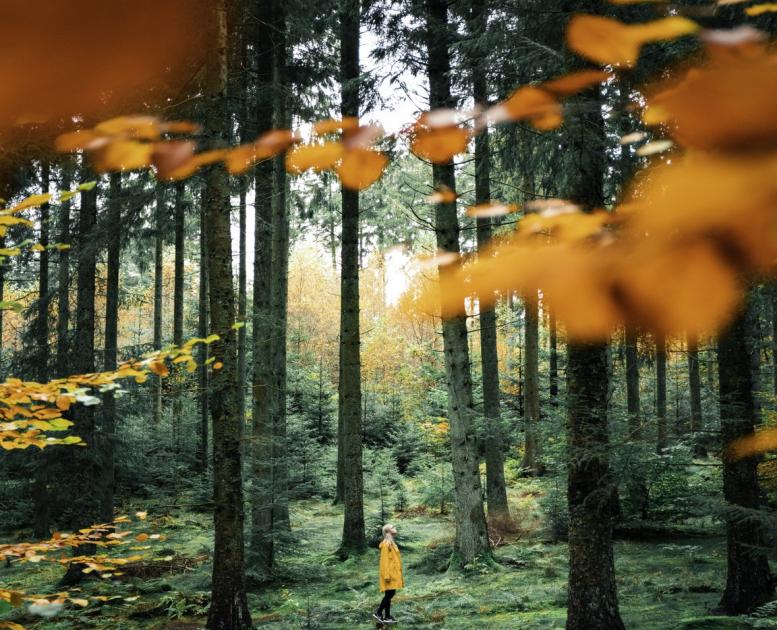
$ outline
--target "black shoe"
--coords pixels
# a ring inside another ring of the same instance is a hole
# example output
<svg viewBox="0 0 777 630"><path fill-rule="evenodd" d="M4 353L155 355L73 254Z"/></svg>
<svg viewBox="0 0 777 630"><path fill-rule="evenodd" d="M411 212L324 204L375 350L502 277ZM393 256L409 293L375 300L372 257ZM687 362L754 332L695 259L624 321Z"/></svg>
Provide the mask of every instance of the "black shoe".
<svg viewBox="0 0 777 630"><path fill-rule="evenodd" d="M397 623L397 620L391 616L390 616L383 618L383 622L387 624L392 624Z"/></svg>
<svg viewBox="0 0 777 630"><path fill-rule="evenodd" d="M376 612L377 613L373 613L373 618L380 623L384 623L385 621L385 619Z"/></svg>

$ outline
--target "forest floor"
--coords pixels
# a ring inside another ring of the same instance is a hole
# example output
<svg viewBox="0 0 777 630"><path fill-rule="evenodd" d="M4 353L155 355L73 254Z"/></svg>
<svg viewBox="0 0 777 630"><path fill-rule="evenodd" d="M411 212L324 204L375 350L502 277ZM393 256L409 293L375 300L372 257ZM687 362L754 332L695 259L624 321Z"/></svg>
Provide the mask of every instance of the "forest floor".
<svg viewBox="0 0 777 630"><path fill-rule="evenodd" d="M537 498L544 490L544 481L524 481L511 488L511 505L520 516L523 530L499 538L495 553L497 566L481 566L458 572L444 570L453 538L453 518L418 508L392 518L400 533L406 588L395 597L391 612L400 620L399 627L428 628L506 628L539 629L564 628L567 568L566 544L545 541ZM210 516L181 509L162 515L149 506L148 528L166 537L149 551L156 559L132 566L118 579L84 581L79 597L109 596L108 602L91 599L88 607L68 606L55 617L44 619L19 610L3 617L36 629L182 629L203 627L208 596L212 529ZM292 504L293 546L283 553L276 584L249 590L249 604L257 628L367 628L380 598L377 586L377 550L373 549L361 557L341 562L334 556L341 528L341 510L322 500L303 500ZM618 541L614 550L622 616L628 629L777 628L777 618L712 618L724 583L725 543L719 534L645 542ZM0 568L0 584L4 587L51 594L62 571L59 566L41 563ZM377 505L368 504L368 514L377 513Z"/></svg>

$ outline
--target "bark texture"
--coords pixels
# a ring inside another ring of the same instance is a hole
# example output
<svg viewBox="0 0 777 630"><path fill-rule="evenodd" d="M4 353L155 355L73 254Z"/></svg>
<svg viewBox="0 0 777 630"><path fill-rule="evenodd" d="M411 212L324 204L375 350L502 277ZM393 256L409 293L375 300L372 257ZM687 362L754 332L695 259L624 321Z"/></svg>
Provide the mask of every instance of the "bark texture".
<svg viewBox="0 0 777 630"><path fill-rule="evenodd" d="M726 503L727 559L726 586L720 604L721 609L728 614L745 614L771 599L774 591L761 523L753 512L759 508L759 487L757 473L757 457L734 459L724 455L723 482ZM752 433L757 422L753 395L754 381L750 360L754 340L752 303L748 305L719 337L718 354L721 435L725 444Z"/></svg>
<svg viewBox="0 0 777 630"><path fill-rule="evenodd" d="M242 422L240 418L236 372L237 358L237 336L233 325L235 321L235 296L232 272L229 178L223 166L217 164L206 171L204 197L211 328L220 338L211 349L223 366L214 370L210 389L213 444L214 528L215 532L211 600L206 627L212 630L244 630L252 627L247 601L244 568L244 515L241 454ZM210 149L223 146L228 138L229 120L227 105L228 47L227 0L217 0L212 8L217 48L210 55L206 64L207 100L205 131Z"/></svg>
<svg viewBox="0 0 777 630"><path fill-rule="evenodd" d="M478 453L474 428L474 413L466 317L443 313L442 329L448 396L448 409L454 482L456 531L455 552L458 561L465 565L490 552L485 517L483 509ZM450 36L448 20L448 4L443 0L425 0L430 108L452 107L450 87ZM456 202L437 204L435 210L435 226L437 247L443 251L460 252L459 229ZM433 184L436 189L445 186L455 191L455 177L454 164L433 164ZM451 271L443 266L439 268L440 277Z"/></svg>
<svg viewBox="0 0 777 630"><path fill-rule="evenodd" d="M342 496L344 508L343 530L340 550L341 556L366 550L363 498L362 427L362 407L359 302L359 193L343 187L341 191L342 203L341 276L340 343L339 357L340 375L338 390L341 425L339 454L342 459ZM360 0L340 0L340 47L341 113L343 117L359 117L359 95L358 91L359 63Z"/></svg>

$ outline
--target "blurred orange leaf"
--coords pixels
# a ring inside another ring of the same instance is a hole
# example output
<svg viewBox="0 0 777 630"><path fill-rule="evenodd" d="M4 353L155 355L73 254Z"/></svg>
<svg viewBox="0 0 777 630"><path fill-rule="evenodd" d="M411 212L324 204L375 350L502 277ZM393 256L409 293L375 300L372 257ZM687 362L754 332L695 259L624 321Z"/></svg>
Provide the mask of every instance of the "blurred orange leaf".
<svg viewBox="0 0 777 630"><path fill-rule="evenodd" d="M338 175L344 187L353 190L361 190L370 186L380 178L388 163L388 158L382 153L369 149L357 148L346 151L341 162L336 169Z"/></svg>
<svg viewBox="0 0 777 630"><path fill-rule="evenodd" d="M469 131L463 128L450 126L429 129L421 127L416 130L411 145L412 152L417 156L435 163L447 163L456 155L466 151L470 136Z"/></svg>
<svg viewBox="0 0 777 630"><path fill-rule="evenodd" d="M567 43L572 50L585 57L604 65L631 67L636 63L641 47L646 43L677 38L697 32L700 27L695 22L679 16L673 16L642 24L626 24L611 18L594 15L577 15L572 18L566 32Z"/></svg>
<svg viewBox="0 0 777 630"><path fill-rule="evenodd" d="M290 173L298 174L311 169L318 171L327 170L333 168L343 155L343 145L339 142L326 142L318 144L313 144L299 145L286 154L286 168Z"/></svg>

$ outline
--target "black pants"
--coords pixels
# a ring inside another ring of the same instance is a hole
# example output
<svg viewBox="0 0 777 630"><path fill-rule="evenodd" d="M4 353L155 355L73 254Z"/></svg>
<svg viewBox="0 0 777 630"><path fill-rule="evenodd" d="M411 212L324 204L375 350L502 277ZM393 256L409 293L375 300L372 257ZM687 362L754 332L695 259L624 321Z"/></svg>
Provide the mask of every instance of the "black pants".
<svg viewBox="0 0 777 630"><path fill-rule="evenodd" d="M387 617L391 616L390 612L391 600L397 591L392 589L393 590L387 590L384 592L384 596L377 611L377 615L381 617L381 613L386 613L382 616Z"/></svg>

